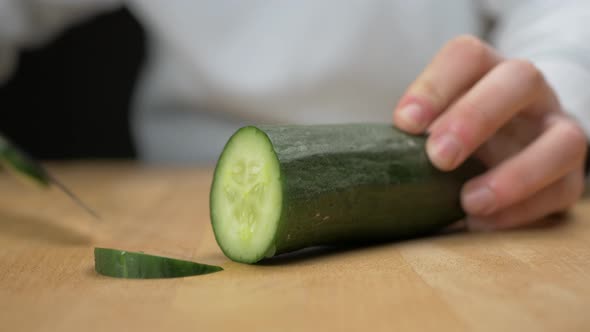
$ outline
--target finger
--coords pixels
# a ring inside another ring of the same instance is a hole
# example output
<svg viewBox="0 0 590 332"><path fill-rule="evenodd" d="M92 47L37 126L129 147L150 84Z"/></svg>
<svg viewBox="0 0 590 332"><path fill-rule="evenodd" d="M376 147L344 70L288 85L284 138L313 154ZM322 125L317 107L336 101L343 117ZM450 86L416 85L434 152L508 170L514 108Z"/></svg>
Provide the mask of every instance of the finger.
<svg viewBox="0 0 590 332"><path fill-rule="evenodd" d="M415 134L422 133L437 116L459 96L482 77L501 60L500 56L491 48L477 38L470 36L462 36L450 41L435 57L422 73L410 87L396 108L393 116L394 124L401 129Z"/></svg>
<svg viewBox="0 0 590 332"><path fill-rule="evenodd" d="M434 122L430 129L431 134L427 143L427 151L431 160L440 170L451 170L458 166L482 144L519 112L532 103L543 92L549 93L542 75L533 64L524 60L510 60L502 63L494 68L486 75L471 89Z"/></svg>
<svg viewBox="0 0 590 332"><path fill-rule="evenodd" d="M540 137L517 155L503 162L488 172L466 183L462 193L462 204L467 213L471 215L482 216L490 215L502 209L525 199L575 169L582 167L586 151L586 140L583 130L572 120L560 115Z"/></svg>
<svg viewBox="0 0 590 332"><path fill-rule="evenodd" d="M539 116L531 114L528 112L521 112L509 120L509 122L495 133L492 137L479 147L473 155L480 159L483 163L489 167L494 167L503 161L516 155L540 136L546 129L546 125L544 120L544 116ZM555 109L559 109L558 105Z"/></svg>
<svg viewBox="0 0 590 332"><path fill-rule="evenodd" d="M575 171L553 184L543 189L531 197L497 213L487 217L468 217L466 221L467 226L470 230L483 231L495 230L519 227L530 224L553 213L564 211L573 205L581 197L584 187L584 179L581 171Z"/></svg>

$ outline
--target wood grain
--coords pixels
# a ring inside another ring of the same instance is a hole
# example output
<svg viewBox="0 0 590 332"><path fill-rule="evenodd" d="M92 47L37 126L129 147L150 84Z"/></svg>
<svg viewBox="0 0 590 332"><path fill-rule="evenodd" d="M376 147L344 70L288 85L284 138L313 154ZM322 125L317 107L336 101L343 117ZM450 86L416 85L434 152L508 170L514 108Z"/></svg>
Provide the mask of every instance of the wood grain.
<svg viewBox="0 0 590 332"><path fill-rule="evenodd" d="M5 175L0 175L0 320L2 331L246 331L302 331L315 330L360 331L590 331L590 201L581 201L567 217L549 222L543 227L501 233L473 234L463 232L362 248L310 250L253 266L234 263L225 258L215 243L208 217L208 192L212 173L209 169L151 168L119 163L74 163L53 165L53 172L103 215L104 222L96 224L60 193L24 186ZM93 246L103 246L135 250L222 265L226 271L209 275L172 280L122 280L99 276L93 270Z"/></svg>

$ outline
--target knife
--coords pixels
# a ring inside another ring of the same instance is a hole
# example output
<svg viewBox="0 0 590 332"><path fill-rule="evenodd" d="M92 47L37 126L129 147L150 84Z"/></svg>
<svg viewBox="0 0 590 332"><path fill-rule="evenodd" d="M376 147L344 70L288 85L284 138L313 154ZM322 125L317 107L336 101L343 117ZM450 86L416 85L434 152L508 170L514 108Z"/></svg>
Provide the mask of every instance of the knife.
<svg viewBox="0 0 590 332"><path fill-rule="evenodd" d="M59 180L52 175L38 162L33 159L26 153L0 134L0 164L6 168L14 171L17 175L21 175L30 180L44 187L55 186L67 196L78 206L91 216L97 221L101 220L100 216Z"/></svg>

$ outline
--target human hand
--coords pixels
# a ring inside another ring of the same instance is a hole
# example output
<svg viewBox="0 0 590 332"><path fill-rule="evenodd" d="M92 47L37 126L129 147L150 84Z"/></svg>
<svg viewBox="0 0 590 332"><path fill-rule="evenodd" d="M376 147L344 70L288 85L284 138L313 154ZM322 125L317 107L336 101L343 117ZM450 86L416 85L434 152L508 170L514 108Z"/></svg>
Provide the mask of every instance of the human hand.
<svg viewBox="0 0 590 332"><path fill-rule="evenodd" d="M538 69L529 61L517 59L505 59L491 47L475 37L461 36L446 44L408 89L393 113L394 124L404 131L416 134L429 132L426 148L429 158L436 167L444 171L453 170L472 154L489 166L487 172L467 182L462 189L461 198L462 205L467 214L467 224L470 229L481 230L503 229L525 225L553 213L567 209L578 200L584 189L583 167L587 144L585 133L579 125L564 113L554 92Z"/></svg>

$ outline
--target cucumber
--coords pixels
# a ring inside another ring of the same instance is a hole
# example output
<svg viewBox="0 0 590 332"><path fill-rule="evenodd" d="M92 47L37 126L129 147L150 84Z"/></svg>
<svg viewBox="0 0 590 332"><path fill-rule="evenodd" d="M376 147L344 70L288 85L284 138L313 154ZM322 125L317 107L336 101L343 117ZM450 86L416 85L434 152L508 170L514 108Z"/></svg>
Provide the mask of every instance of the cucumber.
<svg viewBox="0 0 590 332"><path fill-rule="evenodd" d="M182 260L152 255L146 254L139 252L132 252L114 249L104 248L94 248L95 264L95 271L100 274L111 277L141 279L162 278L170 278L190 276L205 274L216 272L223 270L221 267L203 264Z"/></svg>
<svg viewBox="0 0 590 332"><path fill-rule="evenodd" d="M408 135L387 124L350 124L345 125L281 126L250 126L239 129L227 142L216 166L210 194L210 216L216 240L225 255L236 262L254 263L264 258L316 245L350 244L383 241L411 237L439 230L464 216L459 197L462 183L485 170L478 160L468 160L457 171L441 172L431 164L425 152L425 137Z"/></svg>

